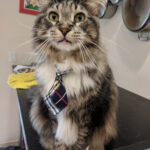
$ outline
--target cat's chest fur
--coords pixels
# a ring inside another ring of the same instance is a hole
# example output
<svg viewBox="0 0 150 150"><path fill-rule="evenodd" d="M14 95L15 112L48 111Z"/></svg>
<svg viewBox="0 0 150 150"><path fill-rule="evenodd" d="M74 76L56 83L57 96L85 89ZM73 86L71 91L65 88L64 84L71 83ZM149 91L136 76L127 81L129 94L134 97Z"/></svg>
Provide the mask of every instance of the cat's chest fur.
<svg viewBox="0 0 150 150"><path fill-rule="evenodd" d="M80 69L73 68L73 71L72 71L67 74L63 76L63 82L66 89L66 90L68 97L72 97L76 96L78 97L83 90L84 88L84 91L90 89L90 88L94 88L95 84L94 80L85 73L81 72ZM43 63L37 70L37 76L39 84L42 85L43 88L42 95L43 96L47 95L48 92L52 86L55 80L57 70L55 66L53 64L47 63ZM65 64L58 65L61 71L65 71L70 69L70 65L67 66L66 64Z"/></svg>
<svg viewBox="0 0 150 150"><path fill-rule="evenodd" d="M63 78L63 82L65 86L68 97L76 95L78 98L84 87L84 90L91 88L94 88L95 84L94 80L85 74L81 73L79 69L79 71L75 70L77 71L70 72L66 75ZM68 145L71 145L75 143L78 137L78 128L77 124L67 117L66 116L65 110L64 110L57 115L58 126L56 130L56 139L62 141ZM42 95L44 96L46 95L53 84L56 76L57 69L53 65L49 63L44 63L46 64L42 64L37 70L37 76L39 83L40 84L41 84L43 88ZM64 65L65 66L61 65L59 66L63 71L68 69L71 67Z"/></svg>

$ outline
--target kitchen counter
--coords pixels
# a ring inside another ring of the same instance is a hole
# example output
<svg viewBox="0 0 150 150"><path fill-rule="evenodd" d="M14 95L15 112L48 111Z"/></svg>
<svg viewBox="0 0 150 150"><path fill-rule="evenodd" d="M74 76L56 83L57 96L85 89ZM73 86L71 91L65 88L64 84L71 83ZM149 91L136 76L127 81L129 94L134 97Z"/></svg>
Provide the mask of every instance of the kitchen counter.
<svg viewBox="0 0 150 150"><path fill-rule="evenodd" d="M111 142L112 143L107 146L106 145L106 150L147 150L150 146L150 100L144 98L126 90L119 87L119 98L118 119L118 136L116 140ZM20 119L24 142L26 149L27 150L44 150L39 143L39 138L35 131L33 129L29 120L29 108L27 96L27 90L23 90L19 89L17 90L18 98L18 106Z"/></svg>

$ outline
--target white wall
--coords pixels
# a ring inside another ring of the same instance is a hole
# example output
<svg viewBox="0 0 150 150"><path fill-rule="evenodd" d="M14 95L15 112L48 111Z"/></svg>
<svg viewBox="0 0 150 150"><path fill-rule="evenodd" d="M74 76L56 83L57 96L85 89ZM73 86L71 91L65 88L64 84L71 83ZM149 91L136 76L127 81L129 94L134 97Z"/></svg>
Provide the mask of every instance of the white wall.
<svg viewBox="0 0 150 150"><path fill-rule="evenodd" d="M8 52L16 52L17 58L16 63L21 63L28 62L23 58L27 51L31 49L30 42L20 48L16 49L20 44L31 39L31 34L30 29L32 26L35 17L31 15L19 14L19 0L1 0L0 3L0 69L1 67L0 76L0 121L1 119L0 128L0 145L10 142L14 142L18 141L18 133L19 123L17 107L17 103L16 92L7 85L7 78L11 71L11 64L8 60ZM142 42L137 39L137 34L132 33L127 30L124 25L122 21L120 9L115 16L111 19L107 20L101 20L101 30L102 38L108 51L108 55L111 66L112 66L115 77L118 84L119 85L127 89L150 99L150 66L149 68L150 60L150 42Z"/></svg>
<svg viewBox="0 0 150 150"><path fill-rule="evenodd" d="M28 50L29 48L30 50L29 44L28 44L17 49L15 49L19 44L25 42L23 41L29 40L31 35L29 29L20 24L24 24L30 27L32 27L33 22L34 18L32 15L28 15L20 14L19 11L19 0L1 0L0 3L0 69L1 67L0 76L0 145L6 144L9 142L17 142L18 140L19 119L18 118L17 103L16 92L7 85L7 80L8 76L11 72L11 64L8 60L8 53L14 51L18 52L17 53L17 60L18 62L22 62L22 58L24 58L24 56L20 57L23 53L23 52Z"/></svg>
<svg viewBox="0 0 150 150"><path fill-rule="evenodd" d="M123 22L121 14L121 6L114 17L108 20L101 20L101 36L105 46L107 49L109 61L114 73L116 81L117 82L119 86L123 87L131 91L147 98L150 99L150 41L146 42L143 42L138 39L138 35L129 31L128 31Z"/></svg>

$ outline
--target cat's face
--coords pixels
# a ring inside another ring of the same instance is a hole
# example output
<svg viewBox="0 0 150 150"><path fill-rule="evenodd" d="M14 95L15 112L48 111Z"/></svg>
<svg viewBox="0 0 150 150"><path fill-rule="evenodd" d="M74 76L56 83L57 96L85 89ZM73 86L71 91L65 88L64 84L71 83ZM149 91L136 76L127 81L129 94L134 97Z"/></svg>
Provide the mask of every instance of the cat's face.
<svg viewBox="0 0 150 150"><path fill-rule="evenodd" d="M50 46L54 47L59 50L64 51L71 51L79 49L83 49L87 46L98 41L99 35L99 24L96 18L96 14L97 15L93 9L89 9L89 5L88 5L86 0L81 2L80 1L72 0L59 0L55 1L51 0L45 7L39 16L35 24L34 29L34 36L35 38L39 38L41 40L36 40L39 45L43 42L47 42Z"/></svg>

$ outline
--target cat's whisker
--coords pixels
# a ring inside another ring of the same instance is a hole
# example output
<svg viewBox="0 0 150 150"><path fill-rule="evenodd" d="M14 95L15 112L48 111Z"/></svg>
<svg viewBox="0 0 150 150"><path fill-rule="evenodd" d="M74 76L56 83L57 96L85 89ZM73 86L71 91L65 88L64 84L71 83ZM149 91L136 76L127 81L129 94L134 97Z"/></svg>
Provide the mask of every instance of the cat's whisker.
<svg viewBox="0 0 150 150"><path fill-rule="evenodd" d="M85 60L86 65L88 63L86 58L86 54L85 54L84 50L80 51L82 52ZM85 67L85 74L88 75L88 73ZM82 50L82 47L81 48Z"/></svg>
<svg viewBox="0 0 150 150"><path fill-rule="evenodd" d="M46 51L45 55L46 53L47 55L48 47L50 47L50 40L49 38L45 44L45 48L44 52L46 49ZM44 57L47 56L46 54Z"/></svg>
<svg viewBox="0 0 150 150"><path fill-rule="evenodd" d="M95 58L92 56L92 53L91 56L93 58L90 58L91 63L99 70L104 79L108 82L109 82L107 78L106 78L104 73L103 72L100 67L99 67L95 64L96 62ZM89 49L87 48L83 51L88 52Z"/></svg>
<svg viewBox="0 0 150 150"><path fill-rule="evenodd" d="M85 54L89 59L91 61L89 56L86 52L86 50L81 41L81 45L84 50L83 51ZM86 74L89 74L87 72L86 70ZM93 62L92 61L92 63L93 63Z"/></svg>
<svg viewBox="0 0 150 150"><path fill-rule="evenodd" d="M109 42L120 49L121 50L122 50L128 55L130 55L130 52L121 47L118 43L112 40L111 40L106 37L103 36L101 37L104 41Z"/></svg>
<svg viewBox="0 0 150 150"><path fill-rule="evenodd" d="M33 57L35 57L36 53L37 48L38 49L43 45L45 41L43 42L35 48L31 55L25 60L25 63L27 63L31 61L32 60L33 62Z"/></svg>
<svg viewBox="0 0 150 150"><path fill-rule="evenodd" d="M38 49L39 51L40 47L42 47L43 44L45 43L45 41L41 43L40 45L37 46L34 50L30 56L30 57L27 58L26 63L29 62L32 60L33 61L34 60L36 62L36 60L37 58L36 57L37 57L37 53L36 50ZM40 51L38 53L40 53ZM35 58L33 59L33 58ZM35 59L35 60L34 59Z"/></svg>
<svg viewBox="0 0 150 150"><path fill-rule="evenodd" d="M36 63L34 62L35 56L35 55L33 51L32 50L29 54L31 55L27 56L26 56L25 60L25 64L30 64L28 63L32 64L30 63Z"/></svg>
<svg viewBox="0 0 150 150"><path fill-rule="evenodd" d="M85 50L85 52L89 59L96 68L97 68L96 62L91 58L92 57L92 53L91 56L90 58L90 55L90 54L88 50L90 50L83 44L82 40L81 43L83 47Z"/></svg>
<svg viewBox="0 0 150 150"><path fill-rule="evenodd" d="M35 47L34 51L36 52L40 52L39 51L41 47L47 40L44 40L43 42L36 47Z"/></svg>
<svg viewBox="0 0 150 150"><path fill-rule="evenodd" d="M32 27L29 26L18 20L15 21L19 24L17 25L20 25L25 28L31 30L32 30Z"/></svg>
<svg viewBox="0 0 150 150"><path fill-rule="evenodd" d="M44 55L40 55L42 56L38 59L43 60L45 60L47 56L48 49L49 43L49 39L45 44L45 46L43 48L43 53L42 54Z"/></svg>
<svg viewBox="0 0 150 150"><path fill-rule="evenodd" d="M87 62L85 55L83 52L83 50L81 46L80 45L81 44L79 44L80 52L82 57L83 63L86 64ZM86 68L84 68L84 71L86 75L88 74L86 70ZM79 41L78 39L79 42L80 43L81 43L80 39Z"/></svg>
<svg viewBox="0 0 150 150"><path fill-rule="evenodd" d="M35 48L35 52L38 51L39 51L40 46L45 42L49 40L50 43L51 39L54 39L51 37L52 38L49 37L48 39L43 42Z"/></svg>
<svg viewBox="0 0 150 150"><path fill-rule="evenodd" d="M92 55L89 56L91 56L90 59L94 66L99 70L103 77L103 78L109 82L105 76L103 72L100 67L99 68L96 64L96 61L93 55L90 53L88 53ZM85 52L88 52L89 50L84 43L82 43L86 48L85 47Z"/></svg>
<svg viewBox="0 0 150 150"><path fill-rule="evenodd" d="M96 43L91 41L90 39L88 42L96 46L100 51L104 52L104 48L100 46Z"/></svg>
<svg viewBox="0 0 150 150"><path fill-rule="evenodd" d="M85 48L82 41L80 39L80 43L84 50L85 51L87 50ZM85 52L85 53L86 53L87 52ZM87 56L88 56L88 55L87 54Z"/></svg>
<svg viewBox="0 0 150 150"><path fill-rule="evenodd" d="M44 56L45 54L44 58L45 56L44 61L47 56L46 53L47 55L48 51L47 47L51 45L50 44L46 44L48 45L45 47L45 52ZM50 79L46 82L49 84L50 84L50 80L52 79Z"/></svg>
<svg viewBox="0 0 150 150"><path fill-rule="evenodd" d="M119 49L124 51L127 55L130 55L130 52L127 51L123 48L116 42L112 39L111 40L106 37L105 35L101 35L101 37L100 37L102 40L107 42L108 44L108 42L119 48ZM96 36L96 34L95 34L89 34L87 35ZM96 44L96 43L95 42L95 44Z"/></svg>
<svg viewBox="0 0 150 150"><path fill-rule="evenodd" d="M15 48L12 50L14 51L28 44L30 44L34 41L36 41L40 39L36 37L37 38L31 38L31 39L24 42L19 45Z"/></svg>
<svg viewBox="0 0 150 150"><path fill-rule="evenodd" d="M41 60L42 62L43 55L45 55L45 48L47 45L49 41L49 39L47 39L47 41L46 39L40 48L38 52L38 56L36 60L38 64Z"/></svg>
<svg viewBox="0 0 150 150"><path fill-rule="evenodd" d="M42 29L34 27L31 27L17 20L17 23L23 27L31 31L34 30L43 31L43 32L48 30L46 29Z"/></svg>
<svg viewBox="0 0 150 150"><path fill-rule="evenodd" d="M99 48L99 49L103 51L103 47L94 42L90 40L88 40L88 42L92 42L92 44L93 44ZM95 34L86 34L89 36L98 36Z"/></svg>
<svg viewBox="0 0 150 150"><path fill-rule="evenodd" d="M32 29L32 30L39 31L43 31L43 32L48 30L45 29L33 28Z"/></svg>
<svg viewBox="0 0 150 150"><path fill-rule="evenodd" d="M80 52L80 53L83 63L85 63L84 60L82 52L80 45L79 43L78 45ZM84 70L85 72L85 69Z"/></svg>
<svg viewBox="0 0 150 150"><path fill-rule="evenodd" d="M83 47L85 50L85 52L89 59L96 68L98 68L97 65L96 61L92 54L91 54L89 50L83 42L81 40L81 43Z"/></svg>
<svg viewBox="0 0 150 150"><path fill-rule="evenodd" d="M32 45L32 42L38 41L39 40L39 38L31 38L31 39L24 42L19 45L16 48L12 49L12 51L15 51L18 50L20 48L28 44L31 44ZM31 58L31 55L29 56L28 54L27 56L26 55L24 61L25 64L28 63L31 60L30 58ZM28 53L29 53L29 52ZM31 53L30 53L31 54Z"/></svg>

